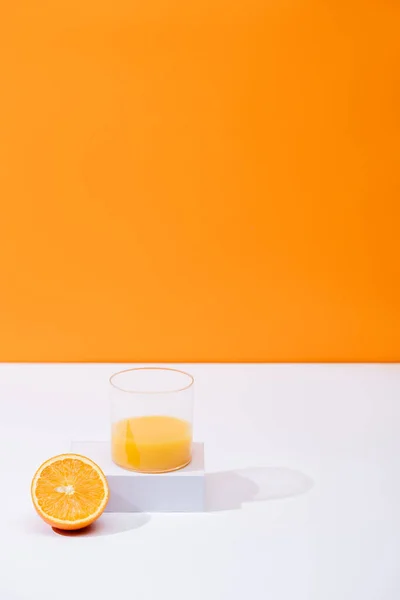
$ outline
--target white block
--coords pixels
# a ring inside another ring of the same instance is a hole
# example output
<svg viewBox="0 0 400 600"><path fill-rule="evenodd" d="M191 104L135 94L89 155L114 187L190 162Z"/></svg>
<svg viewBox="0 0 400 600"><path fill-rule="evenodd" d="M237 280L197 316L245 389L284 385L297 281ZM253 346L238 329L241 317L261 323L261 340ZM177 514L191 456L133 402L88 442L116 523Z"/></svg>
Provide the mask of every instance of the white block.
<svg viewBox="0 0 400 600"><path fill-rule="evenodd" d="M89 457L101 467L108 481L110 490L110 498L105 512L201 512L205 509L204 443L193 443L192 462L182 469L168 473L158 474L146 474L125 470L113 463L111 456L110 442L74 441L71 446L72 452Z"/></svg>

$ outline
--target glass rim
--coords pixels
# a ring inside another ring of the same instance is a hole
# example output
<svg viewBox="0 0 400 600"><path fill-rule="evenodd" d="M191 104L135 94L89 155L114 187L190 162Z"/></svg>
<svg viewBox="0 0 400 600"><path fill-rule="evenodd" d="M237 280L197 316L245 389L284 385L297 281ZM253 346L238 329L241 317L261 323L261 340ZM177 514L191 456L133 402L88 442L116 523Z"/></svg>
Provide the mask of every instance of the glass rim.
<svg viewBox="0 0 400 600"><path fill-rule="evenodd" d="M152 395L157 394L164 394L181 392L186 390L193 386L194 382L194 377L189 373L183 370L166 367L133 367L135 368L125 369L112 374L109 379L109 382L111 386L121 392L133 394L148 394ZM113 380L116 377L125 373L136 372L140 371L158 371L180 373L178 374L184 375L190 379L189 385L175 389L170 389L154 391L149 390L143 391L123 388L116 384Z"/></svg>

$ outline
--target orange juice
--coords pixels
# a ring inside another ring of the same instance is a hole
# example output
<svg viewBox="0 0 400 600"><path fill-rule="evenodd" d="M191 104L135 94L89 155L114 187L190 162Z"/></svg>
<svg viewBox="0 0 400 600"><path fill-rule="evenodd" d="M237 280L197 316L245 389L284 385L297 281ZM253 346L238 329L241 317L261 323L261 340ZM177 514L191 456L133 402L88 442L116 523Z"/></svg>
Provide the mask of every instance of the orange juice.
<svg viewBox="0 0 400 600"><path fill-rule="evenodd" d="M178 469L188 464L191 460L192 428L189 422L177 418L166 416L143 416L124 419L113 424L112 431L112 457L114 462L124 468L150 473L166 472Z"/></svg>

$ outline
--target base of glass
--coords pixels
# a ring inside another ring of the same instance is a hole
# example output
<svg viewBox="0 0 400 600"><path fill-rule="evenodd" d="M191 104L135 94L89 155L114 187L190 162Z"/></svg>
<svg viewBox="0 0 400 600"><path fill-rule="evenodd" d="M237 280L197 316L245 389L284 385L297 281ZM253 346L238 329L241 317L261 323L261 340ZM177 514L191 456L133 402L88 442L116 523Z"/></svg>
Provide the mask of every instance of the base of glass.
<svg viewBox="0 0 400 600"><path fill-rule="evenodd" d="M171 468L159 470L143 470L128 466L119 463L113 459L113 463L117 466L125 470L143 474L157 474L168 473L180 470L184 468L189 465L192 461L192 456L188 461L178 466Z"/></svg>

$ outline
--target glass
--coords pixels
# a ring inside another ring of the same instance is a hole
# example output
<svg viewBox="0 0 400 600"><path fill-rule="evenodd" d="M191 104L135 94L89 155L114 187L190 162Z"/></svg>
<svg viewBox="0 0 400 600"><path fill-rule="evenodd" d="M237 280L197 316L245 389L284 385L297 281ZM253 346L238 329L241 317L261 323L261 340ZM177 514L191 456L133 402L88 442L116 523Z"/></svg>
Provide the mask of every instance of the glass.
<svg viewBox="0 0 400 600"><path fill-rule="evenodd" d="M159 473L177 470L190 463L192 455L193 402L194 380L191 375L177 369L144 367L125 370L112 375L110 379L111 388L112 450L112 460L118 465L126 469L147 473Z"/></svg>

